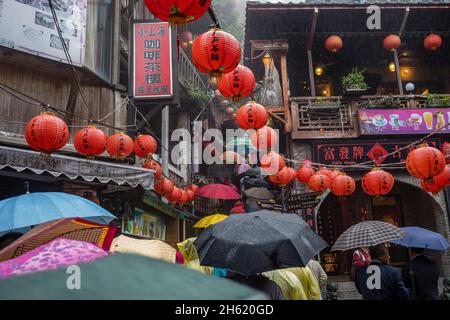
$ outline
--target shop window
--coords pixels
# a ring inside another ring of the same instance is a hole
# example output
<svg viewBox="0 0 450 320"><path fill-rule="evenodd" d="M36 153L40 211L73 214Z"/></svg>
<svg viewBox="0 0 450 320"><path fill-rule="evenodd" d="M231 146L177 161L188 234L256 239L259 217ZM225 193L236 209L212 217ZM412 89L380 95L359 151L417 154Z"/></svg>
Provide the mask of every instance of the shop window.
<svg viewBox="0 0 450 320"><path fill-rule="evenodd" d="M166 240L166 221L161 217L157 215L139 209L135 209L134 217L127 220L124 224L124 228L123 233L150 239Z"/></svg>
<svg viewBox="0 0 450 320"><path fill-rule="evenodd" d="M87 67L104 79L110 82L111 80L112 31L112 8L113 10L112 0L98 0L94 1L88 1L87 10L86 33L85 60L85 66Z"/></svg>

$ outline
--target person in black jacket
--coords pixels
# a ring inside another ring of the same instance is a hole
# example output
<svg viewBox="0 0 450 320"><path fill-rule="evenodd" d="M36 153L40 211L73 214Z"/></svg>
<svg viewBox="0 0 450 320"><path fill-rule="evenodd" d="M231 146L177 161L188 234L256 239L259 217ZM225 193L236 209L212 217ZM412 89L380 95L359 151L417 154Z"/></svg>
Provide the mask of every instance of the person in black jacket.
<svg viewBox="0 0 450 320"><path fill-rule="evenodd" d="M390 255L389 257L388 249L385 244L381 244L369 248L371 259L372 259L370 265L366 267L357 267L356 274L355 285L358 291L362 296L364 300L407 300L409 297L409 292L401 278L401 274L399 270L389 265Z"/></svg>
<svg viewBox="0 0 450 320"><path fill-rule="evenodd" d="M439 268L436 262L427 257L423 253L425 249L417 248L411 248L412 260L406 264L402 271L402 277L405 284L411 290L413 299L420 300L438 300L439 298L438 286L439 274Z"/></svg>

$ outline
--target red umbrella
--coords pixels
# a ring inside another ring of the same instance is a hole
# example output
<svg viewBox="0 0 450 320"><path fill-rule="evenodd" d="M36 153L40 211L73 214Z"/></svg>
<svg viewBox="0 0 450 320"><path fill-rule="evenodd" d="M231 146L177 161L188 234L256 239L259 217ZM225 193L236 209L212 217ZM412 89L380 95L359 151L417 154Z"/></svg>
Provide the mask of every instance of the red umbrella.
<svg viewBox="0 0 450 320"><path fill-rule="evenodd" d="M219 184L210 184L202 187L197 191L197 195L203 197L215 199L239 199L241 198L240 194L236 191L236 189L229 185Z"/></svg>

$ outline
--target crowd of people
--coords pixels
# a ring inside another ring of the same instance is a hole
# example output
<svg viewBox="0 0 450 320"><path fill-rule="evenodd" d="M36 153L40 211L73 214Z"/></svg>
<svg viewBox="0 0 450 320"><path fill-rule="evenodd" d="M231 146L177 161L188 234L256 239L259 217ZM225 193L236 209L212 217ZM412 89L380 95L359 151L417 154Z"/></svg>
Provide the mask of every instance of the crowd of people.
<svg viewBox="0 0 450 320"><path fill-rule="evenodd" d="M361 248L355 251L353 255L351 278L355 283L356 288L364 300L439 300L438 286L439 274L439 268L436 262L424 255L424 249L418 248L410 248L411 261L409 262L400 270L390 265L389 245L383 243L373 247L367 248Z"/></svg>

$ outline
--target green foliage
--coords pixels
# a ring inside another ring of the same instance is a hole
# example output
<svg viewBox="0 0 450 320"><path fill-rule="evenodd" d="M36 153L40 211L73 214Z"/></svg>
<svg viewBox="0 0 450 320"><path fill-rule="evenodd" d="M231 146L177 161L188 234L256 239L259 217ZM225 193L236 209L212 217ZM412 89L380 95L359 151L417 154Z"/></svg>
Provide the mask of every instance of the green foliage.
<svg viewBox="0 0 450 320"><path fill-rule="evenodd" d="M183 81L183 86L186 90L188 97L188 98L193 104L197 104L201 107L203 107L207 106L212 97L211 93L208 91L202 90L195 86L194 86L189 82L185 81L184 83Z"/></svg>
<svg viewBox="0 0 450 320"><path fill-rule="evenodd" d="M355 89L364 90L368 89L368 86L365 80L363 73L363 71L358 71L357 68L354 68L351 73L348 74L342 78L342 84L344 88L349 89Z"/></svg>
<svg viewBox="0 0 450 320"><path fill-rule="evenodd" d="M229 0L213 0L212 6L222 29L236 37L236 38L242 45L244 38L244 31L245 25L243 17L239 12L239 10L236 6L236 2Z"/></svg>
<svg viewBox="0 0 450 320"><path fill-rule="evenodd" d="M437 94L429 94L428 97L428 104L431 105L450 106L450 96L443 95Z"/></svg>

